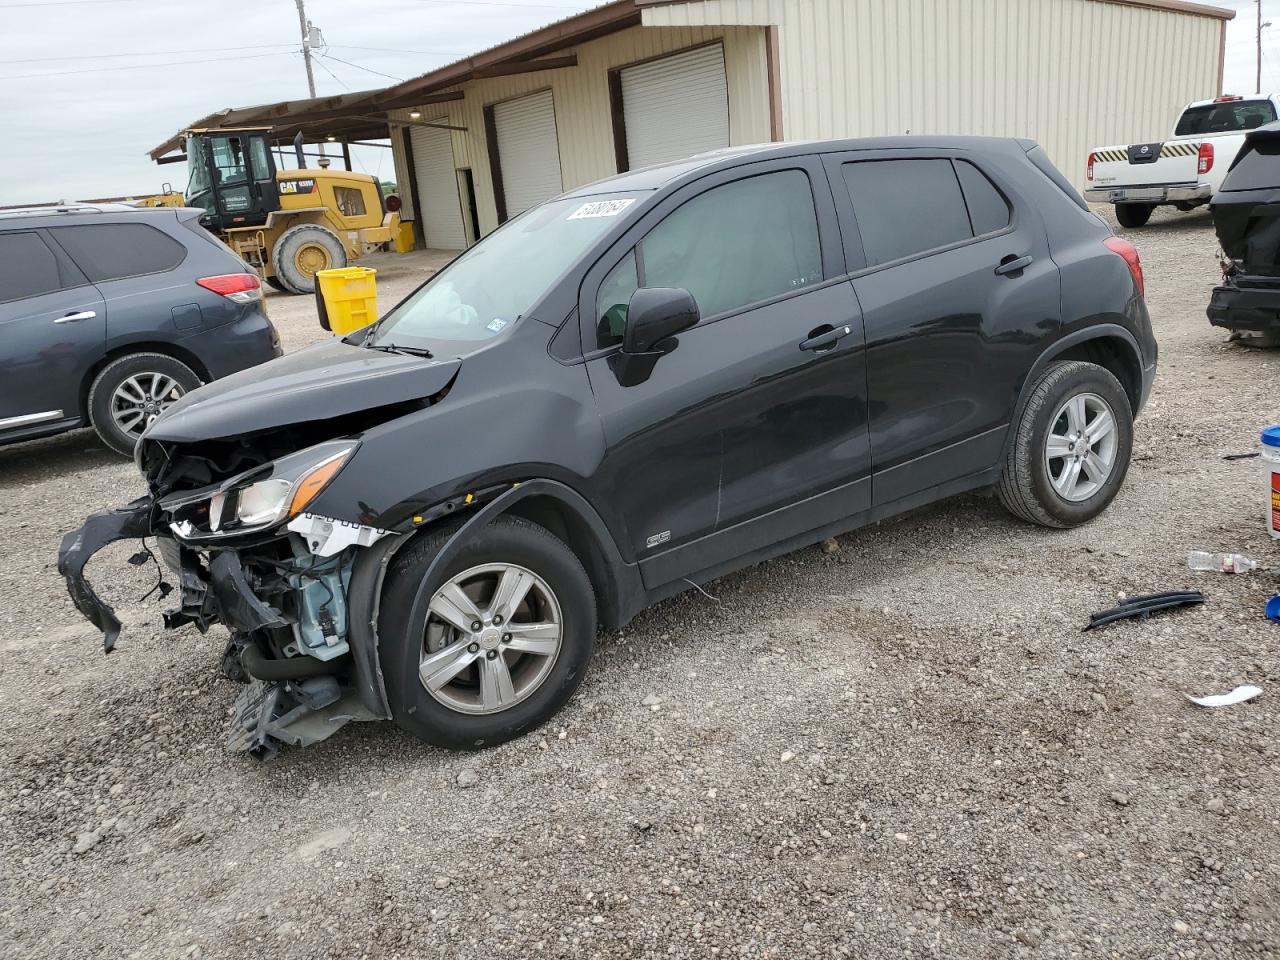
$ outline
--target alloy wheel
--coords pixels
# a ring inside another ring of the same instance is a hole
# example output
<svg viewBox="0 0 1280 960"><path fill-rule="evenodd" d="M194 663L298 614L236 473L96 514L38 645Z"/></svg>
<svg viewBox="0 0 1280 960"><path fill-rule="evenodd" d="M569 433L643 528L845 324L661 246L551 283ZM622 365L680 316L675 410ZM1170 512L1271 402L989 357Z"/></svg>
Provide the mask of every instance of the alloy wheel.
<svg viewBox="0 0 1280 960"><path fill-rule="evenodd" d="M1053 417L1045 446L1045 462L1051 484L1059 496L1071 502L1080 502L1088 499L1103 487L1115 467L1118 442L1114 412L1105 399L1095 393L1083 393L1068 398Z"/></svg>
<svg viewBox="0 0 1280 960"><path fill-rule="evenodd" d="M467 714L491 714L506 710L533 694L547 678L560 652L563 638L563 620L558 600L546 581L530 570L517 564L493 563L472 567L449 580L436 591L430 602L419 668L419 680L430 696L448 708Z"/></svg>
<svg viewBox="0 0 1280 960"><path fill-rule="evenodd" d="M110 408L114 424L125 434L137 438L167 408L185 393L183 386L174 377L156 372L141 372L128 377L120 383L112 393Z"/></svg>

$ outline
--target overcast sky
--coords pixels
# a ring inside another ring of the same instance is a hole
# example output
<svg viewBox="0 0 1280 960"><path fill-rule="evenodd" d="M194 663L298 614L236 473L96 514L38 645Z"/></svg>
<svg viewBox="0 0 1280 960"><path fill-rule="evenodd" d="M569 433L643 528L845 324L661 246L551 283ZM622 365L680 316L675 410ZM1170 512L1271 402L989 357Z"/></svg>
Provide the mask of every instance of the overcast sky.
<svg viewBox="0 0 1280 960"><path fill-rule="evenodd" d="M157 192L165 179L181 190L186 180L185 165L155 166L145 154L187 124L218 109L307 97L294 0L0 0L0 20L6 42L0 50L0 205ZM597 4L568 0L307 0L307 16L321 28L329 48L315 63L317 94L328 95L379 87L429 70ZM1241 13L1229 26L1225 89L1235 94L1254 91L1254 0L1218 0ZM1263 14L1275 17L1276 27L1264 33L1263 88L1280 91L1280 0L1263 0ZM356 167L389 180L395 177L389 150L358 149Z"/></svg>

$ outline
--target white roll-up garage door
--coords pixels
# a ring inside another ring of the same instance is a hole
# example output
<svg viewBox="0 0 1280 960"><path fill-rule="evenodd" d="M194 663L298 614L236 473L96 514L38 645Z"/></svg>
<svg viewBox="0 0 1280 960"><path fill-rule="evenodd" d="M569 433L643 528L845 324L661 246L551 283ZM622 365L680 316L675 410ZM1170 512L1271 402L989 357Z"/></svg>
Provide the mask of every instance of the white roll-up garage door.
<svg viewBox="0 0 1280 960"><path fill-rule="evenodd" d="M461 210L450 130L440 128L413 126L410 134L412 145L417 191L415 214L421 221L427 247L446 250L459 250L466 247L466 239ZM427 122L448 123L445 118Z"/></svg>
<svg viewBox="0 0 1280 960"><path fill-rule="evenodd" d="M551 90L494 105L493 113L507 217L512 218L527 209L563 192L554 106Z"/></svg>
<svg viewBox="0 0 1280 960"><path fill-rule="evenodd" d="M706 151L729 147L729 113L723 47L717 43L699 49L658 59L621 70L621 86L628 161L631 169L666 163Z"/></svg>

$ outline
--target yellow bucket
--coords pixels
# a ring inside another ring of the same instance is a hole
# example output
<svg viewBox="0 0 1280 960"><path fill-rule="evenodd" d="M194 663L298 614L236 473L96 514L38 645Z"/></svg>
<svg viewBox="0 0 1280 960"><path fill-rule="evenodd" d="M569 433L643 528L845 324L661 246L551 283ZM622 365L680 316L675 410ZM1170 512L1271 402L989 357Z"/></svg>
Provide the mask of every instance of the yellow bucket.
<svg viewBox="0 0 1280 960"><path fill-rule="evenodd" d="M317 271L315 295L321 327L340 337L374 323L378 319L376 291L375 269L364 267L347 267Z"/></svg>
<svg viewBox="0 0 1280 960"><path fill-rule="evenodd" d="M413 223L403 221L399 224L397 232L394 238L394 247L397 253L403 254L411 251L415 249L415 243Z"/></svg>

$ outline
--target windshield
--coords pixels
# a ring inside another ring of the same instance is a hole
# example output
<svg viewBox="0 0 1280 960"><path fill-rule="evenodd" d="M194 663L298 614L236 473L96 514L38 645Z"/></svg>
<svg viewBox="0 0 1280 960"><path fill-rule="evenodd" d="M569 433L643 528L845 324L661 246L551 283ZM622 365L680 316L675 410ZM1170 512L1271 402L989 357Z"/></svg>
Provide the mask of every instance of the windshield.
<svg viewBox="0 0 1280 960"><path fill-rule="evenodd" d="M419 345L425 340L481 341L495 337L531 309L555 282L603 235L631 211L638 198L634 195L611 195L606 198L554 200L530 210L498 229L449 265L381 321L366 346Z"/></svg>
<svg viewBox="0 0 1280 960"><path fill-rule="evenodd" d="M1201 135L1251 130L1276 119L1275 107L1269 100L1228 101L1187 108L1180 117L1175 130L1175 136Z"/></svg>

